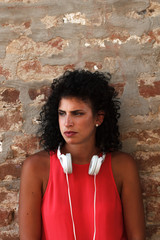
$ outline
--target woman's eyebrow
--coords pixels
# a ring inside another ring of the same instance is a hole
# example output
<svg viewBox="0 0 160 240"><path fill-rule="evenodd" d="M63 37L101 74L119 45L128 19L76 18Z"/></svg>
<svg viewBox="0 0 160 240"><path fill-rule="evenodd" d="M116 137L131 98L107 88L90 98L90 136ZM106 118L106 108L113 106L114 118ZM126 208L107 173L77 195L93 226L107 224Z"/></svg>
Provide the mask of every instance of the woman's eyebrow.
<svg viewBox="0 0 160 240"><path fill-rule="evenodd" d="M58 112L66 112L64 110L58 109Z"/></svg>
<svg viewBox="0 0 160 240"><path fill-rule="evenodd" d="M83 112L83 110L79 109L71 111L72 113L77 112Z"/></svg>
<svg viewBox="0 0 160 240"><path fill-rule="evenodd" d="M85 111L81 109L78 109L70 111L72 113L81 112ZM66 111L59 109L58 108L58 112L66 112Z"/></svg>

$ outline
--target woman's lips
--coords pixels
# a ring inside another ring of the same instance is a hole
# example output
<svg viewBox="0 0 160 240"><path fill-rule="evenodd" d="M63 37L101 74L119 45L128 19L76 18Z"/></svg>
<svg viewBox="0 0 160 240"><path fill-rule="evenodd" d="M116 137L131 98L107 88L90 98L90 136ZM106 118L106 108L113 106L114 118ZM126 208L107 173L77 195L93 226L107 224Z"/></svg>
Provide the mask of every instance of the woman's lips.
<svg viewBox="0 0 160 240"><path fill-rule="evenodd" d="M64 135L68 137L71 137L75 135L76 133L77 135L77 132L71 131L68 131L64 132Z"/></svg>

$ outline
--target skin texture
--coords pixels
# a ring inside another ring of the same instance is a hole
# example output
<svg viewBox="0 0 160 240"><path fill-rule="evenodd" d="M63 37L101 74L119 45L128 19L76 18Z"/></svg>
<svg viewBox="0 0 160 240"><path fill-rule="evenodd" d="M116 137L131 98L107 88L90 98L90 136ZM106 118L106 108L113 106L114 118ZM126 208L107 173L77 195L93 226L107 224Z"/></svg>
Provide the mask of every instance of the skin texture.
<svg viewBox="0 0 160 240"><path fill-rule="evenodd" d="M59 117L59 124L62 136L65 138L66 143L61 150L62 153L70 152L72 156L72 161L75 163L84 164L90 161L91 157L95 154L99 154L100 150L95 147L95 142L96 124L100 125L103 121L103 116L101 113L94 116L90 104L76 98L62 98L60 102L58 111ZM41 236L41 202L46 189L49 177L50 161L48 153L43 151L29 157L24 163L21 176L20 199L19 217L20 227L20 240L40 240ZM143 207L139 178L137 168L135 162L132 157L127 154L120 152L114 152L112 155L112 169L116 185L122 202L124 218L128 239L129 240L145 240L145 230ZM66 135L65 132L69 132L69 135Z"/></svg>

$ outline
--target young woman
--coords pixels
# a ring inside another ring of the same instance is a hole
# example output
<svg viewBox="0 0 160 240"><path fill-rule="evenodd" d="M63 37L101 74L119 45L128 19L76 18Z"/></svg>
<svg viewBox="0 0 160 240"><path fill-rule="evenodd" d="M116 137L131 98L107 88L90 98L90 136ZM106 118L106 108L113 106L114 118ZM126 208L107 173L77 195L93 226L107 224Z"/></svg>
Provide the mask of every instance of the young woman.
<svg viewBox="0 0 160 240"><path fill-rule="evenodd" d="M119 102L116 98L117 95L113 87L109 85L110 77L98 72L92 73L88 71L81 70L81 71L76 70L72 72L68 71L61 77L53 81L51 94L43 108L41 114L41 141L45 150L29 157L24 163L21 179L19 219L20 227L20 240L27 240L106 240L145 240L145 229L143 208L138 171L134 160L129 155L119 151L121 146L117 121L119 117Z"/></svg>

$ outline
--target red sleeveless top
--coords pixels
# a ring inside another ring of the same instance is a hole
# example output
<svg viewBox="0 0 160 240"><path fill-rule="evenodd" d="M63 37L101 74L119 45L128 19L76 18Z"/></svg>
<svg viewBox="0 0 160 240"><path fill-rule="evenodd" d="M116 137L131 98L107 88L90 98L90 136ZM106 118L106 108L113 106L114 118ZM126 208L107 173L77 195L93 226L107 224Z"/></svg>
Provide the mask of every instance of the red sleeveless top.
<svg viewBox="0 0 160 240"><path fill-rule="evenodd" d="M56 153L50 152L50 175L46 191L42 201L42 236L41 240L74 240L73 228L69 203L66 177ZM96 240L127 240L124 228L122 208L120 199L113 176L111 165L111 154L107 154L99 172L96 177L96 187L97 191L96 196ZM94 232L94 176L88 175L89 164L80 165L73 163L73 173L68 175L72 205L73 215L77 240L92 240Z"/></svg>

